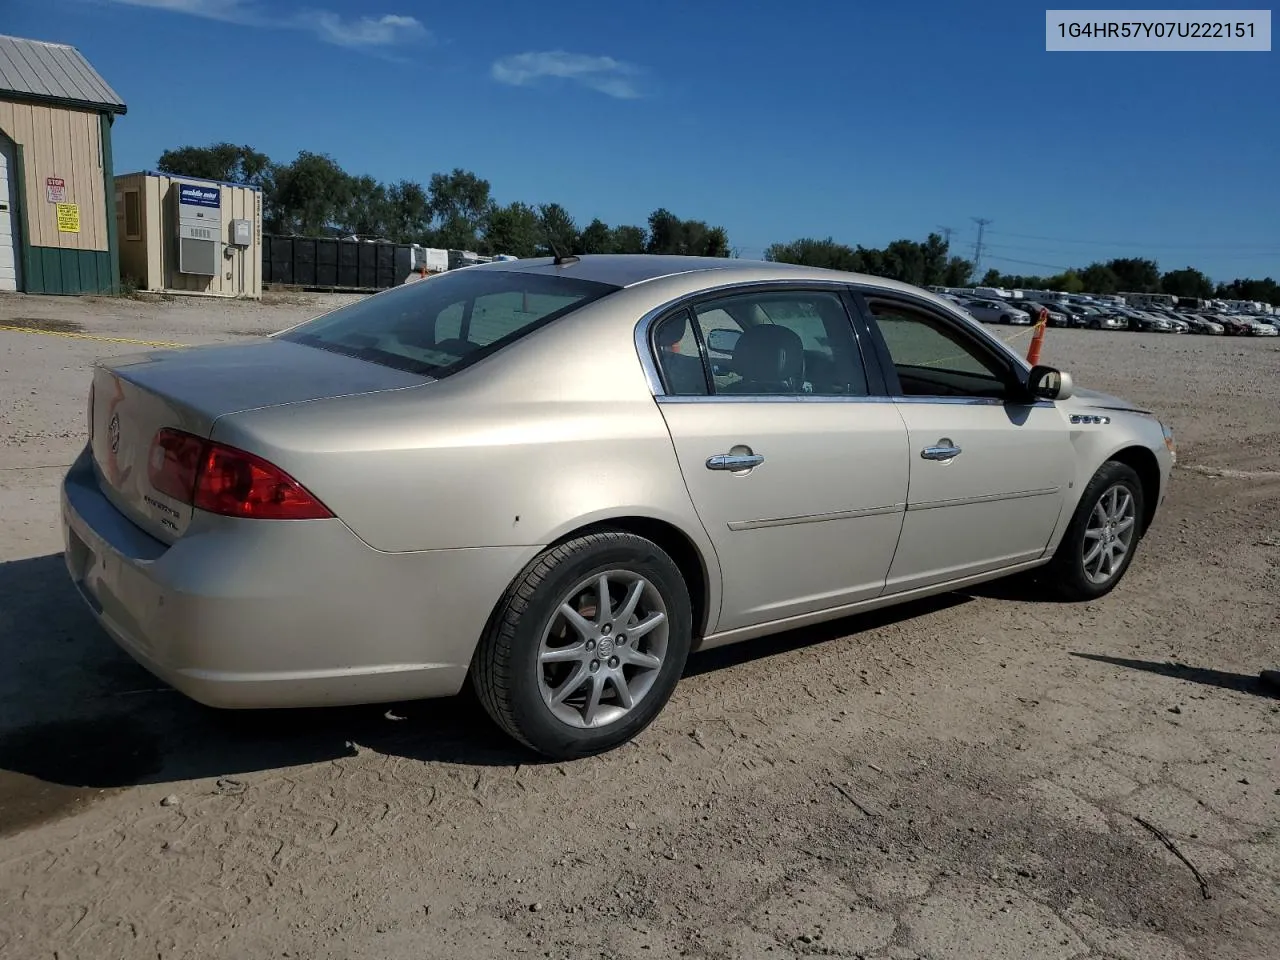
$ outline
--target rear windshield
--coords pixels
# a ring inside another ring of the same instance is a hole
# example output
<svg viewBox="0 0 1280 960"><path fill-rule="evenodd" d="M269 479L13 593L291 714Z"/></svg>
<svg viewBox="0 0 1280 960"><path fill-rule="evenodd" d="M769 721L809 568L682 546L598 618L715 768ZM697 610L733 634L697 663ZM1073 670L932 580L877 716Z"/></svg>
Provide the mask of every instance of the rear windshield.
<svg viewBox="0 0 1280 960"><path fill-rule="evenodd" d="M621 288L606 284L566 277L469 267L444 273L366 298L279 334L280 339L333 351L413 373L442 377L493 353L530 332Z"/></svg>

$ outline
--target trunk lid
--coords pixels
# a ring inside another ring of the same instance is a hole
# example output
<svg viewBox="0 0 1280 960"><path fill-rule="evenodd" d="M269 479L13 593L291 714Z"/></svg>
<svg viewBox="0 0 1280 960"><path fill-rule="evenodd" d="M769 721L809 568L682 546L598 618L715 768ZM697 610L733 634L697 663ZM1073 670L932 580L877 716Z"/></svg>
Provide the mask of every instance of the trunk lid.
<svg viewBox="0 0 1280 960"><path fill-rule="evenodd" d="M149 478L149 461L156 432L168 426L208 439L216 419L251 409L417 386L431 379L354 358L285 341L272 339L245 344L220 345L144 354L104 361L95 367L93 376L90 444L99 484L106 497L133 522L164 543L172 543L187 530L194 508L154 490Z"/></svg>

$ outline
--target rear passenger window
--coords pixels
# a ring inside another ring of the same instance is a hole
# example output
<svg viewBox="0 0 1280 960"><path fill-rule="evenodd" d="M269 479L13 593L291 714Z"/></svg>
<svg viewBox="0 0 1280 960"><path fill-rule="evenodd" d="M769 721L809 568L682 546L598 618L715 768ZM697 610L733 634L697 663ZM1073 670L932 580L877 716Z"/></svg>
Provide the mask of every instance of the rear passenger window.
<svg viewBox="0 0 1280 960"><path fill-rule="evenodd" d="M839 294L822 291L752 293L701 304L695 308L696 322L707 349L716 395L761 395L864 396L868 393L865 372L848 314Z"/></svg>
<svg viewBox="0 0 1280 960"><path fill-rule="evenodd" d="M653 340L659 368L667 394L677 396L700 396L708 394L705 372L694 328L687 311L682 311L660 321L653 331Z"/></svg>

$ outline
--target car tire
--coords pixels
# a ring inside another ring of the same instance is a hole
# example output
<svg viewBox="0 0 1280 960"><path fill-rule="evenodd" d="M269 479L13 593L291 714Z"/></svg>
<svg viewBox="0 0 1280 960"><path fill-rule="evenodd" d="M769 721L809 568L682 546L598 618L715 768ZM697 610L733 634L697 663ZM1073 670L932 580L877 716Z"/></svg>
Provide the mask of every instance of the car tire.
<svg viewBox="0 0 1280 960"><path fill-rule="evenodd" d="M514 739L549 758L563 760L600 753L621 745L643 731L665 706L683 672L692 641L692 611L689 590L677 565L660 547L647 539L619 530L605 530L580 536L546 549L514 580L495 610L473 660L471 675L474 689L490 717ZM602 576L607 582L611 610L602 619L598 585ZM624 632L628 626L636 631L660 614L658 621L641 638ZM576 621L563 612L567 605L578 614Z"/></svg>
<svg viewBox="0 0 1280 960"><path fill-rule="evenodd" d="M1095 330L1102 330L1102 325L1100 321L1095 320L1089 323L1089 328Z"/></svg>
<svg viewBox="0 0 1280 960"><path fill-rule="evenodd" d="M1012 321L1011 315L1007 314L1002 314L999 321L1003 324L1010 324Z"/></svg>
<svg viewBox="0 0 1280 960"><path fill-rule="evenodd" d="M1094 600L1109 593L1125 575L1142 537L1145 505L1144 491L1138 474L1127 464L1112 460L1104 463L1086 486L1053 558L1037 579L1056 599L1073 602ZM1123 548L1123 554L1117 557L1116 550Z"/></svg>

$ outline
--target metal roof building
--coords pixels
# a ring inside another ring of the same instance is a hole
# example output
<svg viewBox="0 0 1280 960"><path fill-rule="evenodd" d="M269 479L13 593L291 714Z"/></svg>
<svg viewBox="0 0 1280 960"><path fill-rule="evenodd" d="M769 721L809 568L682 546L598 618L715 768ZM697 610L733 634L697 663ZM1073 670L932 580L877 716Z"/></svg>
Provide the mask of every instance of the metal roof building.
<svg viewBox="0 0 1280 960"><path fill-rule="evenodd" d="M64 294L111 292L119 288L116 203L112 160L111 137L113 118L126 112L126 103L76 49L68 45L0 35L0 291Z"/></svg>

